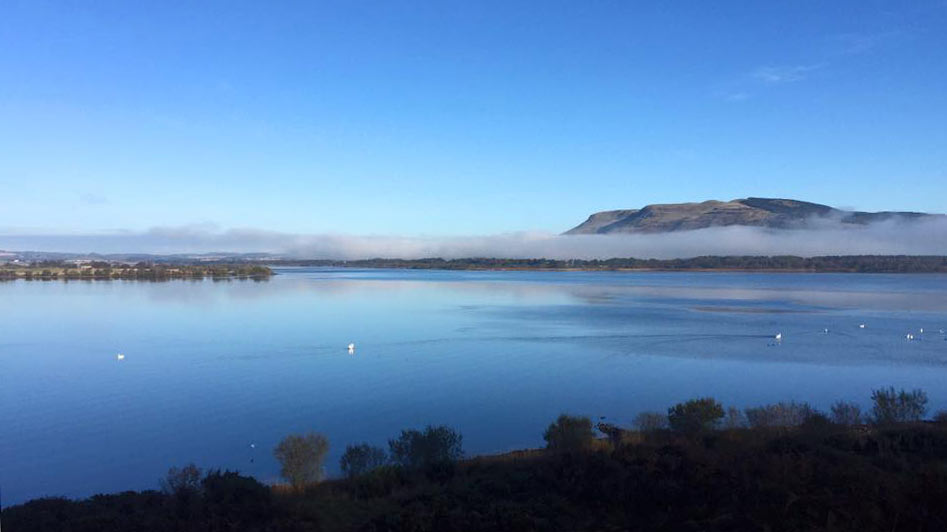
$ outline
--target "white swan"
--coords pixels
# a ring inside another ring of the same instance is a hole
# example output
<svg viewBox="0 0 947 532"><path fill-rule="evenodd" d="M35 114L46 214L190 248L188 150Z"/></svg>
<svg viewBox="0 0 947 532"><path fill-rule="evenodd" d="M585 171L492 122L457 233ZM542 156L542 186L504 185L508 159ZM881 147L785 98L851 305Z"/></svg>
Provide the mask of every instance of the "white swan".
<svg viewBox="0 0 947 532"><path fill-rule="evenodd" d="M125 356L125 355L120 353L116 355L117 360L124 360Z"/></svg>
<svg viewBox="0 0 947 532"><path fill-rule="evenodd" d="M355 349L355 345L354 343L350 343L347 347L349 354L354 354Z"/></svg>

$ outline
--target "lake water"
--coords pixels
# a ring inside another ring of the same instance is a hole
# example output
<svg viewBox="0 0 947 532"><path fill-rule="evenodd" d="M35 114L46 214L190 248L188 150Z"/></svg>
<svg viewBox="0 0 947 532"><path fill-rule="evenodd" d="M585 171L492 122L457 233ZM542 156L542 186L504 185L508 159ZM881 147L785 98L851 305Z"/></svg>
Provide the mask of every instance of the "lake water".
<svg viewBox="0 0 947 532"><path fill-rule="evenodd" d="M383 446L403 428L446 423L462 431L468 454L492 453L542 445L543 428L562 411L628 424L639 411L660 410L690 397L711 395L728 405L743 407L784 400L806 400L823 409L842 398L868 405L871 388L890 385L926 389L932 411L947 408L947 343L941 329L947 328L947 275L899 275L704 273L474 272L306 269L282 269L270 281L74 282L0 282L0 487L5 505L44 495L84 496L99 492L153 488L169 467L194 462L202 467L236 469L268 482L278 479L272 449L285 434L313 430L327 434L332 445L327 472L337 473L338 458L346 444L364 441Z"/></svg>

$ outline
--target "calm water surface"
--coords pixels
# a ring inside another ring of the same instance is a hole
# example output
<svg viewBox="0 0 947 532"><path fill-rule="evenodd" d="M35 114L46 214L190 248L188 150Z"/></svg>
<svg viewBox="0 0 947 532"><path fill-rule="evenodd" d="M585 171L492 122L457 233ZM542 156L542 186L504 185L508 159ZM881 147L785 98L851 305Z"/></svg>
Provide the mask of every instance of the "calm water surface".
<svg viewBox="0 0 947 532"><path fill-rule="evenodd" d="M712 395L728 405L743 407L781 400L806 400L823 409L839 398L867 404L871 388L887 385L925 388L933 410L947 408L947 343L941 329L947 328L947 276L705 273L459 272L302 269L283 269L269 282L0 282L0 487L5 505L44 495L84 496L99 492L153 488L169 467L194 462L203 467L236 469L271 482L279 471L270 451L284 434L312 430L324 432L332 442L328 471L333 474L345 444L365 441L382 446L402 428L448 423L462 431L468 453L490 453L541 445L543 428L563 410L627 424L639 411L656 410L697 395ZM349 341L357 344L354 356L345 350ZM784 340L777 346L772 339L778 331ZM919 340L905 341L908 331Z"/></svg>

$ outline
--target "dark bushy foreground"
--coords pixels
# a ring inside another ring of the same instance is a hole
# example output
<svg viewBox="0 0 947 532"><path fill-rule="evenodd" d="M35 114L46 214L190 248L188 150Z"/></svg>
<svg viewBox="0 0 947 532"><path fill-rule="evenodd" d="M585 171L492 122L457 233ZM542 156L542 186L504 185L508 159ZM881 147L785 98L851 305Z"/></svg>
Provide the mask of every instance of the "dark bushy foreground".
<svg viewBox="0 0 947 532"><path fill-rule="evenodd" d="M223 530L260 531L403 530L407 531L546 530L816 530L947 530L947 424L920 422L887 427L843 426L808 422L788 431L768 428L718 430L690 436L668 430L629 433L610 443L603 440L580 450L537 450L461 461L447 474L430 475L422 468L412 470L400 465L384 465L355 478L322 482L299 492L267 488L254 479L229 472L212 472L195 484L190 472L164 492L150 491L102 495L79 501L40 499L4 510L1 521L8 531Z"/></svg>
<svg viewBox="0 0 947 532"><path fill-rule="evenodd" d="M289 486L268 487L235 472L203 472L194 465L170 469L161 490L96 496L85 500L41 499L3 511L8 530L108 531L113 530L287 530L312 531L355 530L373 531L580 530L947 530L947 413L941 412L925 423L928 398L922 390L875 389L872 413L864 416L856 403L837 402L826 415L806 403L782 402L738 411L708 397L689 400L670 407L665 415L647 411L635 417L635 432L602 422L596 428L608 438L597 438L589 417L562 415L544 431L547 448L463 461L462 435L446 425L404 431L389 443L389 453L365 443L347 446L340 463L346 479L318 482L329 440L319 433L286 436L274 451Z"/></svg>

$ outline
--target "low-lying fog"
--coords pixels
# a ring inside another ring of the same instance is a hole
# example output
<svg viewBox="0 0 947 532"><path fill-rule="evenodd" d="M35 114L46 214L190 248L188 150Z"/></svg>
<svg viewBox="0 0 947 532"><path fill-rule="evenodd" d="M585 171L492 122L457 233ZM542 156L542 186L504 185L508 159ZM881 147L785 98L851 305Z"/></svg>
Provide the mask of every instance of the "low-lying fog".
<svg viewBox="0 0 947 532"><path fill-rule="evenodd" d="M661 234L603 235L561 235L538 232L521 232L480 236L410 236L282 233L256 229L222 229L212 225L153 228L144 232L74 235L0 234L0 249L13 250L115 253L269 252L293 257L314 259L407 258L437 257L448 258L472 257L585 259L620 257L653 258L679 258L706 255L797 255L801 256L879 254L947 255L947 219L934 219L917 222L891 221L864 226L833 226L814 229L778 230L741 226L721 227Z"/></svg>

